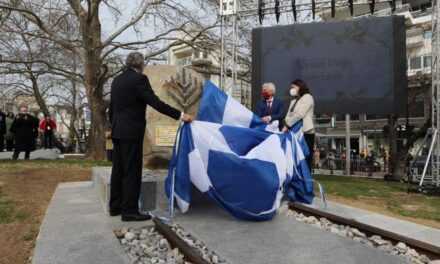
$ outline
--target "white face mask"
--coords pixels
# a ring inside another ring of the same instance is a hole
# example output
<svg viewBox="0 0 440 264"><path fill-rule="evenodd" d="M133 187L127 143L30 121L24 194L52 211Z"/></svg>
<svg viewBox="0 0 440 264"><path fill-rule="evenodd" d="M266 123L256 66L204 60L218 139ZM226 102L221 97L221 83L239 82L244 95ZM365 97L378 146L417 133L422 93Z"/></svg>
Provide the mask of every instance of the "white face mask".
<svg viewBox="0 0 440 264"><path fill-rule="evenodd" d="M293 88L290 89L290 94L292 97L296 97L298 94L298 93L297 89Z"/></svg>

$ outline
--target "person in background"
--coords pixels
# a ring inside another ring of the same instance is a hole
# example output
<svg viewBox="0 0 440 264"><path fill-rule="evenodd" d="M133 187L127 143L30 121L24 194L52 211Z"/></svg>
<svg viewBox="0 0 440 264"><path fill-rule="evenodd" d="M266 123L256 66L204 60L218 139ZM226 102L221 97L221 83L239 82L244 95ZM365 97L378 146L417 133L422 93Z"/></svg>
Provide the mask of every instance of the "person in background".
<svg viewBox="0 0 440 264"><path fill-rule="evenodd" d="M274 97L276 92L275 84L271 83L265 83L262 87L262 100L259 101L256 106L256 114L267 124L273 124L275 129L277 130L282 128L282 122L284 115L283 111L284 107L282 101Z"/></svg>
<svg viewBox="0 0 440 264"><path fill-rule="evenodd" d="M384 171L387 172L389 168L388 169L389 165L389 152L386 148L384 151L383 161L384 163Z"/></svg>
<svg viewBox="0 0 440 264"><path fill-rule="evenodd" d="M43 135L43 145L45 149L49 149L53 148L54 133L56 129L56 125L55 121L51 118L50 114L45 114L45 115L44 119L40 122L39 126L40 130Z"/></svg>
<svg viewBox="0 0 440 264"><path fill-rule="evenodd" d="M13 122L10 130L14 135L15 143L13 157L14 161L18 159L20 152L25 152L25 158L27 161L30 157L30 153L35 147L35 135L38 134L38 125L36 125L36 118L29 114L27 106L20 106L20 113L16 117Z"/></svg>
<svg viewBox="0 0 440 264"><path fill-rule="evenodd" d="M113 146L112 138L111 133L111 128L107 129L105 133L106 141L106 147L107 161L112 162Z"/></svg>
<svg viewBox="0 0 440 264"><path fill-rule="evenodd" d="M139 213L139 199L142 176L143 158L143 142L146 126L146 109L148 105L161 113L166 115L174 119L189 122L193 119L192 116L186 114L172 107L160 100L154 92L147 76L143 74L145 58L142 53L137 52L133 52L128 54L125 65L126 67L119 75L115 77L111 85L111 94L109 115L110 117L113 145L111 184L109 210L110 216L114 216L121 215L121 221L145 221L151 219L151 215Z"/></svg>
<svg viewBox="0 0 440 264"><path fill-rule="evenodd" d="M314 154L313 153L314 157L313 158L314 168L319 169L320 169L320 151L318 147L315 147Z"/></svg>
<svg viewBox="0 0 440 264"><path fill-rule="evenodd" d="M6 130L6 115L1 109L0 111L0 152L3 152L4 148L5 139L5 135L7 131Z"/></svg>
<svg viewBox="0 0 440 264"><path fill-rule="evenodd" d="M296 123L301 120L303 121L302 131L303 131L305 140L310 151L309 155L306 158L308 164L310 169L312 166L313 153L313 149L315 138L315 133L313 121L314 111L314 100L307 85L303 80L297 79L291 83L290 94L293 98L288 109L288 111L284 120L285 127L283 128L283 132L287 131Z"/></svg>
<svg viewBox="0 0 440 264"><path fill-rule="evenodd" d="M329 152L327 156L328 164L329 169L331 170L331 174L333 174L333 170L337 169L336 168L336 164L335 159L336 161L335 152L336 151L333 150L329 151Z"/></svg>
<svg viewBox="0 0 440 264"><path fill-rule="evenodd" d="M6 141L6 150L8 151L12 151L14 146L14 134L10 131L12 124L14 120L14 115L12 112L8 112L5 122L6 124L6 133L5 137Z"/></svg>

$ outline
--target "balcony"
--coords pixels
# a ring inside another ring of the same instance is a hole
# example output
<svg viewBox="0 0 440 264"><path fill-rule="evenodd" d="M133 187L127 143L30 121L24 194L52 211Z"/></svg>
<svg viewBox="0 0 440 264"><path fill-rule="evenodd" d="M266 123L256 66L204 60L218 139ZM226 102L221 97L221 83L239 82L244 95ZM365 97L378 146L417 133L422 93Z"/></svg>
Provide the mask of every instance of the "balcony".
<svg viewBox="0 0 440 264"><path fill-rule="evenodd" d="M407 40L406 44L407 48L412 48L423 47L424 45L424 40L423 35L415 35L417 36L408 37Z"/></svg>

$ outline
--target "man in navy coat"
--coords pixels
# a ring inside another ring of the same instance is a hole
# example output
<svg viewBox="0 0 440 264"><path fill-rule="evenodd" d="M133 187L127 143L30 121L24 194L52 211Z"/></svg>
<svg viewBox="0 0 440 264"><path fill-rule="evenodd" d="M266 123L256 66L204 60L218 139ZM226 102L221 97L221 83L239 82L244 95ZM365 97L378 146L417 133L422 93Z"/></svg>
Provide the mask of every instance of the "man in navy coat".
<svg viewBox="0 0 440 264"><path fill-rule="evenodd" d="M266 124L270 124L279 129L281 127L282 121L284 117L284 107L282 101L274 97L276 90L274 83L265 83L262 87L262 100L257 103L256 108L256 113Z"/></svg>

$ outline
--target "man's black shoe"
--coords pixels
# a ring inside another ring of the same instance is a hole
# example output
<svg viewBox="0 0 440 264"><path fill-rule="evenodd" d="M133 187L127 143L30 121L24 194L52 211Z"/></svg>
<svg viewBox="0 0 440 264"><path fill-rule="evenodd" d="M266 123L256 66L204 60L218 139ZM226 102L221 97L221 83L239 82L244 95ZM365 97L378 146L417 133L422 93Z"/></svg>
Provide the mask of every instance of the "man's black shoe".
<svg viewBox="0 0 440 264"><path fill-rule="evenodd" d="M110 210L109 213L109 215L113 217L116 216L121 215L121 211L119 210Z"/></svg>
<svg viewBox="0 0 440 264"><path fill-rule="evenodd" d="M144 221L151 220L152 217L150 215L134 214L124 214L121 216L121 220L124 221Z"/></svg>

